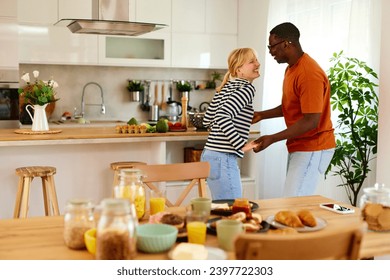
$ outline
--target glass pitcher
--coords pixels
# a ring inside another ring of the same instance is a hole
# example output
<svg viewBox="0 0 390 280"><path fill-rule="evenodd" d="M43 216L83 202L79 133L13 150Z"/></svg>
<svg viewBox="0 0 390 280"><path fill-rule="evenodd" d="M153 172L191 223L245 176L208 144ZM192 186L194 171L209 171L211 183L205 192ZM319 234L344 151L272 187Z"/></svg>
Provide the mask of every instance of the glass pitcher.
<svg viewBox="0 0 390 280"><path fill-rule="evenodd" d="M118 176L117 184L114 188L114 198L121 198L129 200L135 207L136 213L139 220L143 218L145 214L146 204L146 198L145 189L143 185L142 178L142 174L141 170L133 168L127 169L121 169L117 176Z"/></svg>

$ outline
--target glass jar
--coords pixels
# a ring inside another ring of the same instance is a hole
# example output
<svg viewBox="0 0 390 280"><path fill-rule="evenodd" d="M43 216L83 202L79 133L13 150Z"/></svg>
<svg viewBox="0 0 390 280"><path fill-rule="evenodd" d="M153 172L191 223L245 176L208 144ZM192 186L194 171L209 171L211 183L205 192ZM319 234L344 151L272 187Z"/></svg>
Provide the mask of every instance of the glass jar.
<svg viewBox="0 0 390 280"><path fill-rule="evenodd" d="M111 198L102 201L102 211L97 228L96 239L96 259L105 260L126 260L133 259L136 254L136 228L138 221L136 217L131 214L131 204L128 200Z"/></svg>
<svg viewBox="0 0 390 280"><path fill-rule="evenodd" d="M362 210L362 215L363 219L367 222L369 229L375 231L390 231L390 188L386 188L384 184L375 184L374 187L367 188L363 189L364 193L361 197L359 206Z"/></svg>
<svg viewBox="0 0 390 280"><path fill-rule="evenodd" d="M95 226L94 222L93 205L92 200L82 199L73 199L68 202L65 209L64 220L64 239L66 246L72 249L85 249L84 233L91 228Z"/></svg>
<svg viewBox="0 0 390 280"><path fill-rule="evenodd" d="M237 200L236 198L232 206L232 214L238 213L239 212L243 212L246 214L247 218L252 218L251 207L248 199L242 198L238 198Z"/></svg>
<svg viewBox="0 0 390 280"><path fill-rule="evenodd" d="M142 219L145 214L146 204L146 198L145 189L143 185L142 178L142 172L138 169L132 168L127 169L121 169L118 174L118 180L115 180L118 182L116 186L114 186L114 198L120 198L127 199L135 205L138 220Z"/></svg>

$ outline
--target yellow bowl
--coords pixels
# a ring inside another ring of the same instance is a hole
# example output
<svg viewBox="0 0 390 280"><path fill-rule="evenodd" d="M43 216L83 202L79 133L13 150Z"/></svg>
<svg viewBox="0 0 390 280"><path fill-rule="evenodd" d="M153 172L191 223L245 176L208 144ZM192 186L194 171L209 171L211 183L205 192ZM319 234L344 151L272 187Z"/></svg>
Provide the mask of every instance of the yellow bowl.
<svg viewBox="0 0 390 280"><path fill-rule="evenodd" d="M96 228L92 228L88 230L84 233L84 239L87 250L92 254L95 254L96 252Z"/></svg>

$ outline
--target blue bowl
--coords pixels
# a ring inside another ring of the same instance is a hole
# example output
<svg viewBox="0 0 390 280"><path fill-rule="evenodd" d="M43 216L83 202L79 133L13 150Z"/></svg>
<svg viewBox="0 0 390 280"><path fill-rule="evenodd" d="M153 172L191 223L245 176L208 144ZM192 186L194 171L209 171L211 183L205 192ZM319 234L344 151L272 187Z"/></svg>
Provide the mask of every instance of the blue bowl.
<svg viewBox="0 0 390 280"><path fill-rule="evenodd" d="M175 243L177 238L178 230L176 227L170 225L164 224L142 224L137 227L137 249L143 252L150 253L158 253L166 251L170 249Z"/></svg>

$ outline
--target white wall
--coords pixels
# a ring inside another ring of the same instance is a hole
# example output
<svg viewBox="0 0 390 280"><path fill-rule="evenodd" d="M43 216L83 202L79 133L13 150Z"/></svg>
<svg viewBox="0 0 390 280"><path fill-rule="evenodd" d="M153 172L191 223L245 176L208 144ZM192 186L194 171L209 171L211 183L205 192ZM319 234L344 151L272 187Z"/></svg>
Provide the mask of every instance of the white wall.
<svg viewBox="0 0 390 280"><path fill-rule="evenodd" d="M379 127L378 146L377 169L377 182L386 184L389 188L390 186L389 157L390 153L390 127L388 122L390 115L390 95L389 97L390 89L390 81L388 78L390 75L390 66L388 62L388 51L390 47L390 35L388 31L388 27L390 24L390 18L387 13L390 11L390 1L382 0L382 9L381 7L382 15L381 44L381 50L380 54L381 60L380 69L379 90L380 88L379 101Z"/></svg>

